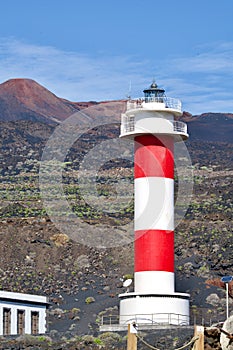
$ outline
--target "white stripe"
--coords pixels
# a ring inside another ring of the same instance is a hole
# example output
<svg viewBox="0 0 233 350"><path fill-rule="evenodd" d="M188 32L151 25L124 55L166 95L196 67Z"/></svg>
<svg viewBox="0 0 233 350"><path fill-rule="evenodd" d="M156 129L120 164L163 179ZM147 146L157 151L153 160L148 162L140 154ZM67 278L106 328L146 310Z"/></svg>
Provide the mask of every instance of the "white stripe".
<svg viewBox="0 0 233 350"><path fill-rule="evenodd" d="M160 294L173 293L174 291L174 273L170 272L162 271L142 271L140 272L135 272L134 276L135 280L135 292L138 293L152 293L156 294L156 293Z"/></svg>
<svg viewBox="0 0 233 350"><path fill-rule="evenodd" d="M135 178L135 230L155 229L162 230L174 230L174 180L169 178L159 177L145 177L141 178Z"/></svg>

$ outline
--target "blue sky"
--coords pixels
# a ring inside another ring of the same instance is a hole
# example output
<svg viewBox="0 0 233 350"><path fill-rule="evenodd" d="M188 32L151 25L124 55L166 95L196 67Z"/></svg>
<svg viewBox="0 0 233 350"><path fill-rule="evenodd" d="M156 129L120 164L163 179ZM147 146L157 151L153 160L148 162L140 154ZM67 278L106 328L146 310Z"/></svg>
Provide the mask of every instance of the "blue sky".
<svg viewBox="0 0 233 350"><path fill-rule="evenodd" d="M209 112L233 112L233 0L198 0L194 1L184 0L168 0L164 1L152 0L88 0L42 0L38 1L26 0L10 0L1 2L0 11L0 82L13 78L32 78L59 96L73 101L106 100L125 98L131 85L130 94L135 97L142 97L142 91L154 78L160 87L165 88L167 96L179 98L183 101L183 109L194 114Z"/></svg>

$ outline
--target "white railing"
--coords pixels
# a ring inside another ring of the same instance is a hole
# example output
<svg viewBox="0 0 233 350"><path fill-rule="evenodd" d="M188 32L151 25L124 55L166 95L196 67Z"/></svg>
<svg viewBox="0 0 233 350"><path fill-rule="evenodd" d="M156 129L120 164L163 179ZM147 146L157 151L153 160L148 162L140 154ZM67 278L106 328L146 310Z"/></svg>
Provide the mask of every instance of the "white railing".
<svg viewBox="0 0 233 350"><path fill-rule="evenodd" d="M134 321L134 322L142 324L148 324L148 318L151 325L172 324L176 320L179 325L188 325L186 324L195 325L211 326L215 324L223 324L223 321L217 316L208 316L208 314L204 312L202 313L202 308L198 308L195 313L191 311L190 316L186 315L176 314L159 314L153 313L155 314L135 315L121 315L127 318L126 323L130 323ZM102 326L110 326L119 325L119 321L120 319L119 315L108 315L102 316L101 323ZM163 321L158 323L158 319L162 317ZM206 308L203 308L205 312Z"/></svg>
<svg viewBox="0 0 233 350"><path fill-rule="evenodd" d="M178 314L170 313L171 314L165 313L153 313L155 314L125 315L121 315L125 320L124 324L127 324L133 322L144 324L160 325L163 324L170 325L174 324L179 325L188 325L189 323L189 316L187 315ZM119 317L117 316L102 316L102 325L110 325L119 324Z"/></svg>
<svg viewBox="0 0 233 350"><path fill-rule="evenodd" d="M139 98L135 100L131 100L127 101L127 110L141 108L144 106L142 104L143 102L148 103L159 103L163 104L165 108L169 108L177 110L181 112L182 110L182 104L180 100L173 98L162 96L164 97L149 97Z"/></svg>
<svg viewBox="0 0 233 350"><path fill-rule="evenodd" d="M128 133L134 132L135 130L135 119L133 115L127 116L125 113L122 117L121 128L121 133L122 135ZM174 133L178 133L187 134L187 124L183 122L179 121L169 121L167 122L173 124L173 131Z"/></svg>
<svg viewBox="0 0 233 350"><path fill-rule="evenodd" d="M187 134L187 124L183 122L179 121L173 121L173 129L175 132L179 132Z"/></svg>

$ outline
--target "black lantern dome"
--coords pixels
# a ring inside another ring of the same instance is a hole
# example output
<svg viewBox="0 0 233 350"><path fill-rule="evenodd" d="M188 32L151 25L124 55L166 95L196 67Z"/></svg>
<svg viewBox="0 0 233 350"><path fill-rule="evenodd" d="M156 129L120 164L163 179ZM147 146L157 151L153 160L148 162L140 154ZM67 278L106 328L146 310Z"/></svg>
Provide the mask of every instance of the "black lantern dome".
<svg viewBox="0 0 233 350"><path fill-rule="evenodd" d="M158 88L157 84L153 81L149 88L144 90L143 90L146 102L149 101L156 101L156 98L159 97L165 97L165 90L161 88Z"/></svg>

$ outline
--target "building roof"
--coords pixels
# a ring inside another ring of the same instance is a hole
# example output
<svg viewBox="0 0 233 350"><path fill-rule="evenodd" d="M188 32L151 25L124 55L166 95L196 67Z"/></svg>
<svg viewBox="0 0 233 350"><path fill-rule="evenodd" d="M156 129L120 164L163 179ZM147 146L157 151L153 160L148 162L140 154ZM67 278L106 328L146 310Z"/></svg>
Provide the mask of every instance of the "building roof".
<svg viewBox="0 0 233 350"><path fill-rule="evenodd" d="M5 300L11 301L15 301L20 302L18 301L29 303L44 304L44 305L49 303L48 300L48 298L44 296L28 294L15 292L1 291L0 292L0 301L2 300L7 301Z"/></svg>

